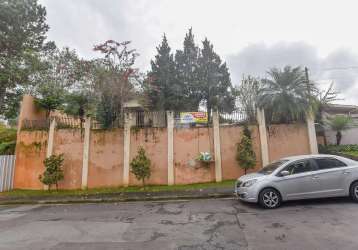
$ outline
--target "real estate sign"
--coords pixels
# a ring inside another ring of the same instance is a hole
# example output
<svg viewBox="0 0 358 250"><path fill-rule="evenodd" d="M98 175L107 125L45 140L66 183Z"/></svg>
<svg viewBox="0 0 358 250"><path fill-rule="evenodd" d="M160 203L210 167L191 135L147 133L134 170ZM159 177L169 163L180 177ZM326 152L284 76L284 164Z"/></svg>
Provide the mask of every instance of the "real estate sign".
<svg viewBox="0 0 358 250"><path fill-rule="evenodd" d="M180 115L180 123L184 124L199 123L207 123L208 121L208 119L207 112L181 112Z"/></svg>

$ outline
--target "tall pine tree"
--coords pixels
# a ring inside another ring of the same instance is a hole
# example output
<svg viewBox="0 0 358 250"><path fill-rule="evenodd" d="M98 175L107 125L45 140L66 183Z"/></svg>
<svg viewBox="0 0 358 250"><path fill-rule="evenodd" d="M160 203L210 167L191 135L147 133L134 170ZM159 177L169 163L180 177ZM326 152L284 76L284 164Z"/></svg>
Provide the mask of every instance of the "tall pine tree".
<svg viewBox="0 0 358 250"><path fill-rule="evenodd" d="M215 52L212 45L208 39L206 39L202 42L203 46L198 61L198 79L199 83L198 85L201 96L201 100L205 103L208 114L214 109L218 109L229 112L234 108L235 104L235 97L231 80L230 75L226 63L223 63L220 57Z"/></svg>
<svg viewBox="0 0 358 250"><path fill-rule="evenodd" d="M147 94L150 102L153 109L160 110L181 110L185 101L185 95L183 87L177 79L176 69L174 59L165 34L164 34L161 45L157 49L157 54L154 60L151 61L151 70L148 74Z"/></svg>
<svg viewBox="0 0 358 250"><path fill-rule="evenodd" d="M201 99L198 87L198 67L199 49L195 43L191 27L185 37L183 45L183 50L177 50L175 58L177 79L183 87L185 96L187 100L185 107L188 110L197 110Z"/></svg>

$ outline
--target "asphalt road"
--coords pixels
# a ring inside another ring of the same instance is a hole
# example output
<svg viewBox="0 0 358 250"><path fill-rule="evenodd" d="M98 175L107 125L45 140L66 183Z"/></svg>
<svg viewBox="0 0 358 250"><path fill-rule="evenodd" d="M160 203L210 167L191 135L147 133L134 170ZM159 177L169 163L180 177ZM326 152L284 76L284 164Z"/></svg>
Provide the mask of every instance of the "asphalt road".
<svg viewBox="0 0 358 250"><path fill-rule="evenodd" d="M0 206L0 249L73 249L77 250L86 249L192 249L290 249L358 249L358 206L347 199L319 200L289 203L276 210L263 210L254 205L243 204L233 199L215 199L211 200L202 200L159 202L138 202L110 204L89 204L38 206Z"/></svg>

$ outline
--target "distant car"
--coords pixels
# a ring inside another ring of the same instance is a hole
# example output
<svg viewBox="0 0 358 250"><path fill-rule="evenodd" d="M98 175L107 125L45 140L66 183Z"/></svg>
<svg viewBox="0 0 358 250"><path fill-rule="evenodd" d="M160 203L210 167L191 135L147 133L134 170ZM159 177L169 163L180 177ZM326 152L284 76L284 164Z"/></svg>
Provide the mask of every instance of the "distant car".
<svg viewBox="0 0 358 250"><path fill-rule="evenodd" d="M260 171L242 176L236 181L235 188L235 194L241 200L246 202L259 203L262 207L270 209L279 207L283 201L316 198L333 197L350 196L354 201L358 202L358 162L343 157L332 155L302 155L298 156L284 158L274 162L264 167Z"/></svg>

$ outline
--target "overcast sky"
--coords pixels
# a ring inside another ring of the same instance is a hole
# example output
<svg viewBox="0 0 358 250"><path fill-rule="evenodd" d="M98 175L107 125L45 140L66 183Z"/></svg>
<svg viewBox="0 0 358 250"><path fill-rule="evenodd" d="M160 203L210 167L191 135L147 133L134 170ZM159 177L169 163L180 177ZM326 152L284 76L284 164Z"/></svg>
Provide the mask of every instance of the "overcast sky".
<svg viewBox="0 0 358 250"><path fill-rule="evenodd" d="M150 60L154 55L164 32L166 34L173 51L182 47L183 39L188 28L192 27L195 35L196 42L200 43L206 36L212 42L217 53L228 63L234 84L239 84L242 74L249 74L265 77L267 69L274 66L281 67L287 64L294 66L300 65L309 67L311 79L319 81L322 85L334 80L336 88L341 91L344 101L339 102L350 104L358 104L358 36L357 32L358 16L358 2L354 0L302 0L298 1L282 0L220 0L99 0L39 0L47 9L50 28L48 39L55 41L59 47L66 46L76 49L81 56L89 58L97 55L92 50L94 45L110 39L121 41L128 40L132 41L132 47L137 49L140 54L137 65L142 71L148 70Z"/></svg>

